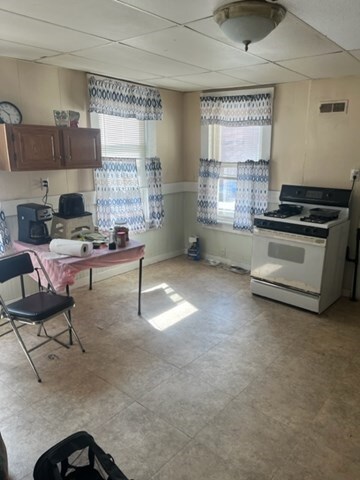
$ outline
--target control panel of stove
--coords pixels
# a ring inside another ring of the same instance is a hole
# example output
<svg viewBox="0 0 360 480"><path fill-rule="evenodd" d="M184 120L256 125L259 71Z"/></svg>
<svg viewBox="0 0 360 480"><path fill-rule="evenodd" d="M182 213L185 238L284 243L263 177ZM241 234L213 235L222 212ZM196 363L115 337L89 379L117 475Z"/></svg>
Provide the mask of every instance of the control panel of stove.
<svg viewBox="0 0 360 480"><path fill-rule="evenodd" d="M345 189L329 188L305 186L287 185L282 185L280 196L280 202L295 202L309 204L314 204L328 206L348 207L350 199L351 191L350 189Z"/></svg>
<svg viewBox="0 0 360 480"><path fill-rule="evenodd" d="M295 224L290 222L284 221L280 222L280 221L264 219L254 217L254 226L265 229L284 232L287 232L301 235L310 236L321 238L327 238L329 233L328 228L315 226L311 226L302 224Z"/></svg>

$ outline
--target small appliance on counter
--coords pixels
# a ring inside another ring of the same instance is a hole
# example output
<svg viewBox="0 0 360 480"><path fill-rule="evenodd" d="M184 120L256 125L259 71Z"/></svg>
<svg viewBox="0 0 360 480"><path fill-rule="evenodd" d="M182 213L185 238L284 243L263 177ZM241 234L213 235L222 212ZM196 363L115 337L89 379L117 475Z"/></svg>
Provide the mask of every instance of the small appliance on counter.
<svg viewBox="0 0 360 480"><path fill-rule="evenodd" d="M52 210L50 206L33 203L26 204L20 204L17 206L18 226L18 237L19 241L27 243L39 245L42 244L49 243L51 240L46 222L52 219Z"/></svg>
<svg viewBox="0 0 360 480"><path fill-rule="evenodd" d="M85 212L85 208L84 204L83 195L78 193L71 193L67 194L62 194L59 199L58 213L56 214L60 217L65 218L73 218L82 216L89 215L89 212Z"/></svg>
<svg viewBox="0 0 360 480"><path fill-rule="evenodd" d="M92 213L85 211L83 195L78 193L71 193L67 194L60 195L59 202L58 213L54 214L51 231L52 238L77 239L85 233L89 233L94 231L94 227L92 217Z"/></svg>

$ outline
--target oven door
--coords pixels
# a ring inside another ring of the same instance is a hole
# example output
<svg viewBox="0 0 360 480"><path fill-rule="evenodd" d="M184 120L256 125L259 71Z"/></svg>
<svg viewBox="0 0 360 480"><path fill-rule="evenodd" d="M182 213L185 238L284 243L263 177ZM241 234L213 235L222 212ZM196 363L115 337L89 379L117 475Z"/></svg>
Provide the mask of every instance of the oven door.
<svg viewBox="0 0 360 480"><path fill-rule="evenodd" d="M326 239L269 230L254 227L253 238L253 245L251 269L251 277L278 285L305 292L320 294L323 270L325 255Z"/></svg>

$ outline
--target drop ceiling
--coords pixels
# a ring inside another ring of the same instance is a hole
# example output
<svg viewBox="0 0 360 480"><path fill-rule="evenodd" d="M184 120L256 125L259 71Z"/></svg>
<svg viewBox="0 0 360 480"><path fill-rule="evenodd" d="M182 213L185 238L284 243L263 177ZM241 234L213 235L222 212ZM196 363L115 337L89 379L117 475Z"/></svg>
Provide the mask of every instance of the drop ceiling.
<svg viewBox="0 0 360 480"><path fill-rule="evenodd" d="M0 56L20 59L99 74L159 87L182 91L253 86L350 75L360 75L360 29L357 22L360 17L360 0L283 0L279 2L288 10L284 20L270 35L260 42L250 45L249 52L245 53L243 45L235 43L225 37L212 17L214 9L231 1L206 0L51 0L0 0Z"/></svg>

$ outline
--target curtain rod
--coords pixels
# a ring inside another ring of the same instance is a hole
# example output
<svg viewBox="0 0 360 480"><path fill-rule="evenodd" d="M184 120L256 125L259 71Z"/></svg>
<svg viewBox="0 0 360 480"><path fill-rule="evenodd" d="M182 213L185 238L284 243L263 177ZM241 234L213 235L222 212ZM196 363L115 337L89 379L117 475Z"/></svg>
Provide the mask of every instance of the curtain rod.
<svg viewBox="0 0 360 480"><path fill-rule="evenodd" d="M141 86L147 87L155 89L158 89L158 87L153 86L146 84L131 81L119 78L113 77L107 75L99 74L92 72L86 72L86 74L91 75L97 76L105 78L112 80L118 80L122 82L128 83Z"/></svg>

